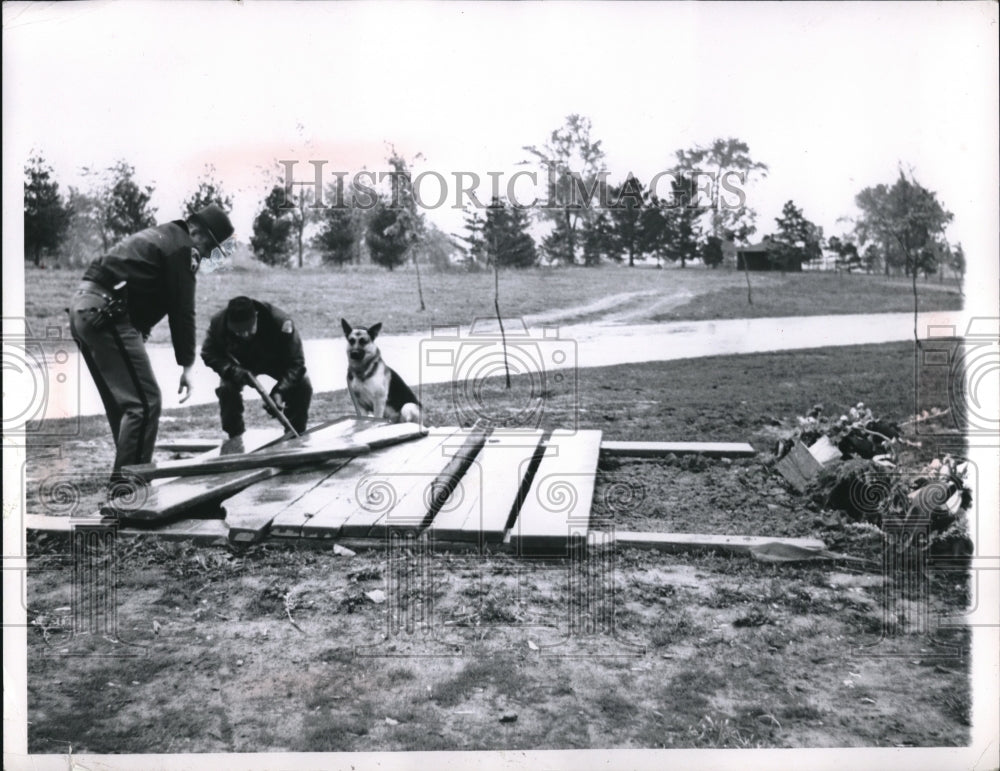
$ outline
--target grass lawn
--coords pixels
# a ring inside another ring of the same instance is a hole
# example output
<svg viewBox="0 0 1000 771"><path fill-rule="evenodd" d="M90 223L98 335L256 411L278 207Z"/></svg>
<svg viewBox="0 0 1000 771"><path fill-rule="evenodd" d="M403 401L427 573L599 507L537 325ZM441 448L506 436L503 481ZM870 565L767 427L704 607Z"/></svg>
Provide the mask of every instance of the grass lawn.
<svg viewBox="0 0 1000 771"><path fill-rule="evenodd" d="M882 417L899 420L913 413L912 349L907 344L886 344L600 368L580 372L578 399L556 396L544 403L541 425L601 429L606 439L750 440L762 454L740 461L685 459L601 462L592 514L606 528L821 537L834 550L869 561L774 565L719 555L616 550L577 562L520 560L504 554L435 554L375 549L352 557L272 541L238 551L142 538L121 542L117 562L117 645L97 636L70 636L58 620L71 601L72 573L60 541L44 536L29 539L29 747L37 752L181 752L348 751L603 748L679 748L964 746L970 738L969 630L919 623L959 612L970 599L966 572L931 566L926 597L910 592L909 575L882 575L880 534L868 526L829 527L815 502L788 490L766 459L777 423L787 425L819 401L834 415L860 399ZM29 445L28 510L42 511L37 485L54 470L99 478L111 464L112 451L104 418L84 418L81 437L53 450ZM204 435L218 425L212 405L168 412L160 436ZM318 394L312 412L315 421L350 412L347 395ZM450 419L450 388L441 384L427 393L431 423ZM944 382L922 381L921 407L948 406ZM375 603L369 594L399 579L405 590L389 603ZM491 385L489 402L497 412L519 407ZM925 426L953 443L958 432L943 420ZM928 461L939 449L926 437L912 457ZM85 490L81 510L93 502Z"/></svg>
<svg viewBox="0 0 1000 771"><path fill-rule="evenodd" d="M500 282L501 307L505 316L557 323L598 321L653 322L668 320L912 311L911 289L906 283L875 276L818 274L753 274L754 305L747 305L744 275L732 270L627 268L610 266L599 268L536 269L502 272ZM245 294L272 302L293 315L305 339L339 336L341 316L356 324L371 324L381 320L387 333L427 332L432 325L465 324L480 316L494 316L492 273L447 273L425 270L421 276L426 310L420 312L415 273L411 270L387 271L375 268L279 270L252 263L246 267L199 276L198 285L198 341L203 338L211 315L235 295ZM25 314L31 328L40 332L48 325L66 326L64 308L83 271L35 269L25 266ZM919 301L923 310L960 309L962 300L956 289L931 282ZM151 343L169 342L166 322L154 327Z"/></svg>

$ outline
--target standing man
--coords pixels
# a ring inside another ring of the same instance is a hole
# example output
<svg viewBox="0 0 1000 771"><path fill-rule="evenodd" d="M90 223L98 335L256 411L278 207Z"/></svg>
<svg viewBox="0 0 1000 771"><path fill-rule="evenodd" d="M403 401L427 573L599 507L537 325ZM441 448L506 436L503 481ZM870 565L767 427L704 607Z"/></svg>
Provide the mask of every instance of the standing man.
<svg viewBox="0 0 1000 771"><path fill-rule="evenodd" d="M195 358L195 283L200 263L235 233L227 213L213 203L183 220L177 220L140 231L122 241L90 264L70 304L70 330L99 391L116 445L116 453L109 491L114 493L122 481L120 470L125 465L151 463L161 409L161 396L145 346L151 329L167 315L176 362L182 369L178 390L182 403L190 397L192 368Z"/></svg>
<svg viewBox="0 0 1000 771"><path fill-rule="evenodd" d="M268 303L241 296L231 299L227 307L213 316L201 353L204 363L220 375L221 381L216 393L219 398L222 428L231 439L244 433L242 388L249 384L247 373L254 375L265 374L277 381L270 394L277 407L283 411L297 433L305 432L312 392L311 382L307 376L301 339L292 321L284 312Z"/></svg>

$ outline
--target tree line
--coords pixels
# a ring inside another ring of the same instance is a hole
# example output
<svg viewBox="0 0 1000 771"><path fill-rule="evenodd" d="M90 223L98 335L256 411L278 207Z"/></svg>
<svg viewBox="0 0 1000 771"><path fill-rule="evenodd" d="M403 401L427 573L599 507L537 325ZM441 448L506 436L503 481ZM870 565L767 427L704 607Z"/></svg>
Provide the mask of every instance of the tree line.
<svg viewBox="0 0 1000 771"><path fill-rule="evenodd" d="M156 224L156 208L151 205L154 187L137 181L134 167L122 159L105 168L82 168L83 176L90 184L85 190L70 185L65 196L54 178L54 171L41 155L35 154L25 164L24 199L24 258L39 267L48 259L60 266L75 267L84 265L130 234ZM211 203L216 203L228 211L232 209L232 198L223 192L220 184L213 179L214 170L208 166L196 187L182 204L184 217Z"/></svg>
<svg viewBox="0 0 1000 771"><path fill-rule="evenodd" d="M631 173L617 184L609 181L602 142L593 138L590 119L572 114L540 145L525 145L526 160L545 178L546 205L526 207L497 195L483 209L466 209L463 233L446 234L426 219L414 194L409 162L391 147L387 161L392 170L393 192L367 190L375 195L368 206L345 205L314 207L309 185L294 193L284 177L275 179L255 215L248 245L256 259L274 266L303 266L307 250L317 253L325 264L338 265L370 261L391 270L405 264L430 264L439 268L523 268L540 264L591 265L614 262L632 265L641 260L669 261L684 267L694 260L715 268L757 234L757 213L746 204L746 188L768 175L768 166L752 157L748 144L736 138L717 138L709 144L676 151L671 169L645 182ZM875 272L931 275L945 266L963 275L966 261L960 244L949 244L945 232L953 217L934 194L901 169L894 183L865 188L854 199L860 213L845 233L827 238L792 200L787 201L772 230L763 237L767 258L776 269L795 269L822 256L824 247L835 254L838 267ZM156 209L149 206L154 188L137 182L133 166L122 160L105 169L83 169L90 186L86 191L71 187L64 197L49 165L37 154L25 165L25 258L40 266L46 258L68 265L82 264L123 237L155 222ZM183 206L185 215L213 201L229 211L233 203L208 166ZM340 179L329 187L327 200L355 201L354 191Z"/></svg>

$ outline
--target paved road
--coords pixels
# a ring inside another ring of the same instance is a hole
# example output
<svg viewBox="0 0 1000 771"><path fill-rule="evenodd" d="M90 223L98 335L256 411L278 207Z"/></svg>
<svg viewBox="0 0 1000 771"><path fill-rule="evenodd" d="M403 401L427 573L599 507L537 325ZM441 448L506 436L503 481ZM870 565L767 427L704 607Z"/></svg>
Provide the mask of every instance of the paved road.
<svg viewBox="0 0 1000 771"><path fill-rule="evenodd" d="M511 321L507 330L509 359L515 372L582 368L721 355L912 340L914 319L910 313L882 314L793 317L627 325L603 323L524 329ZM388 336L379 340L385 359L416 389L421 385L501 374L501 350L496 327L475 329L435 330L434 335L420 334ZM49 350L48 377L42 378L37 370L12 367L4 353L5 431L12 415L40 415L44 401L46 418L103 413L96 389L72 346L49 346L68 355L60 364ZM149 347L155 373L164 392L164 409L215 402L216 376L197 361L193 395L183 406L175 393L180 372L169 344ZM309 374L317 392L344 390L345 346L343 338L305 341L305 352ZM920 314L920 337L927 337L929 328L953 327L961 333L962 313L957 311ZM345 413L352 410L346 391L343 396ZM248 390L247 398L258 398Z"/></svg>

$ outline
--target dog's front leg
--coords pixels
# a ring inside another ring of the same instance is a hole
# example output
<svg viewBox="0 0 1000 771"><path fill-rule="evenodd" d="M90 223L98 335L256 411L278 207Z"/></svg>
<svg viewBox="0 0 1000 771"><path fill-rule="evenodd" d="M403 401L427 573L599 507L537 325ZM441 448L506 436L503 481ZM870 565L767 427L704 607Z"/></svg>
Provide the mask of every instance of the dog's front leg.
<svg viewBox="0 0 1000 771"><path fill-rule="evenodd" d="M360 417L365 416L365 412L359 402L359 401L354 392L348 385L348 391L356 411L356 415Z"/></svg>
<svg viewBox="0 0 1000 771"><path fill-rule="evenodd" d="M387 399L387 393L375 393L373 401L373 414L375 418L381 419L384 417Z"/></svg>

